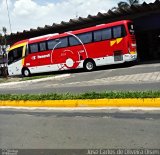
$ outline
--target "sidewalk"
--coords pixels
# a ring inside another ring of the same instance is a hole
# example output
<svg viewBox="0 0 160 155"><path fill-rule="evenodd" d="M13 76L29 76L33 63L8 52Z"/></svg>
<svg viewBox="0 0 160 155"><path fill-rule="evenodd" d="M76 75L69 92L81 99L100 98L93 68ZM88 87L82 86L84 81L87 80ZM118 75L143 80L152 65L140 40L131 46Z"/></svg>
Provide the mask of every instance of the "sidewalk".
<svg viewBox="0 0 160 155"><path fill-rule="evenodd" d="M34 83L44 81L56 79L61 78L69 77L71 75L69 74L65 74L61 75L50 77L38 79L23 81L19 81L19 78L15 78L15 81L13 82L0 83L0 86L14 85L19 84L30 83Z"/></svg>
<svg viewBox="0 0 160 155"><path fill-rule="evenodd" d="M102 78L94 80L87 81L75 82L67 83L67 86L68 85L72 85L76 84L76 85L78 84L83 85L91 83L94 84L113 83L126 82L155 82L153 81L158 82L160 82L160 72L153 72L151 73L145 73L129 75L117 76L110 77L106 78ZM69 74L63 74L65 75L60 75L52 77L45 78L32 80L24 81L19 81L16 79L15 78L15 82L0 83L0 86L4 86L20 84L27 83L35 83L44 81L53 80L55 79L68 77L71 75ZM52 84L55 85L66 85L66 84L62 84L58 83L59 84Z"/></svg>
<svg viewBox="0 0 160 155"><path fill-rule="evenodd" d="M151 82L156 81L160 81L160 72L154 72L150 73L145 73L137 74L129 75L117 76L105 78L95 80L93 81L97 83L110 82L147 82L147 81ZM90 82L92 82L91 80Z"/></svg>

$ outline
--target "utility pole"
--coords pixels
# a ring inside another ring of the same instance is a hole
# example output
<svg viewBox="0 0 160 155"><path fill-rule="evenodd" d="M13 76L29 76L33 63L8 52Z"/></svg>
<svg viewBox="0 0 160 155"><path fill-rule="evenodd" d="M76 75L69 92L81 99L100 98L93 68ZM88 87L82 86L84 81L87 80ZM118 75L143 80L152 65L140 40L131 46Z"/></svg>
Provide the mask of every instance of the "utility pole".
<svg viewBox="0 0 160 155"><path fill-rule="evenodd" d="M11 34L12 33L12 29L10 17L8 4L8 1L6 0L6 3L8 16L9 24Z"/></svg>

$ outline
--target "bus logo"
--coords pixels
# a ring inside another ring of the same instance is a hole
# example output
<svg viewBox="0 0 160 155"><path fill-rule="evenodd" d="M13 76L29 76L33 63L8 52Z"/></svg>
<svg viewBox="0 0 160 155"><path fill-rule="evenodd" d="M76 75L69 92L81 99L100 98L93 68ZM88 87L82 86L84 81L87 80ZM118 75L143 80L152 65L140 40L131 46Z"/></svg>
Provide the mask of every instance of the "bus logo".
<svg viewBox="0 0 160 155"><path fill-rule="evenodd" d="M36 56L32 56L31 58L32 60L36 60Z"/></svg>

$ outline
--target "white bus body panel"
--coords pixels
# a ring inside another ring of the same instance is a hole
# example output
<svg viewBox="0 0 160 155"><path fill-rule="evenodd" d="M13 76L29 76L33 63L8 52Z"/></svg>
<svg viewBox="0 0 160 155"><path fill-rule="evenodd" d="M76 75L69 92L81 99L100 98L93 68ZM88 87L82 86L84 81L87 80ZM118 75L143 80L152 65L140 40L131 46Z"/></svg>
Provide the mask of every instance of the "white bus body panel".
<svg viewBox="0 0 160 155"><path fill-rule="evenodd" d="M13 64L8 65L8 71L9 75L22 75L22 71L21 73L22 69L22 58L21 60L11 63Z"/></svg>

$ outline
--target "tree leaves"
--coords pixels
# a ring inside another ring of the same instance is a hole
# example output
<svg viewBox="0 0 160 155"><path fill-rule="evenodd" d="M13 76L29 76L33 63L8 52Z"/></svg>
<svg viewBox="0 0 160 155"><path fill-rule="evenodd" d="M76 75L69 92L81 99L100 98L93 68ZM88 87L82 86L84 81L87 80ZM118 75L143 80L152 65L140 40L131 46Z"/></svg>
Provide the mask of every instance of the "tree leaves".
<svg viewBox="0 0 160 155"><path fill-rule="evenodd" d="M110 10L115 11L116 10L129 8L131 5L138 5L140 1L138 0L127 0L127 3L126 1L122 1L118 2L117 6L118 4L118 7L114 7Z"/></svg>

